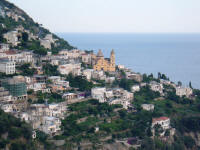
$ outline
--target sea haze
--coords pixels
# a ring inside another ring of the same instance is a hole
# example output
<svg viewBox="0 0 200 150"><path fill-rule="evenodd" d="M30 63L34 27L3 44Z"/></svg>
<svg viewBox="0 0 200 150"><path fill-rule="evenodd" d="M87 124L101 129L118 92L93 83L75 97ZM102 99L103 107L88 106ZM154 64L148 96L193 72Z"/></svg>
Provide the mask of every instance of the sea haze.
<svg viewBox="0 0 200 150"><path fill-rule="evenodd" d="M181 81L186 87L191 80L193 87L200 89L200 34L137 34L113 33L115 34L109 33L59 33L59 35L69 42L72 45L80 49L85 50L94 50L96 53L100 48L105 53L105 57L109 57L111 49L114 49L116 54L116 64L122 64L136 72L145 73L149 74L152 73L157 76L157 72L165 73L173 82Z"/></svg>

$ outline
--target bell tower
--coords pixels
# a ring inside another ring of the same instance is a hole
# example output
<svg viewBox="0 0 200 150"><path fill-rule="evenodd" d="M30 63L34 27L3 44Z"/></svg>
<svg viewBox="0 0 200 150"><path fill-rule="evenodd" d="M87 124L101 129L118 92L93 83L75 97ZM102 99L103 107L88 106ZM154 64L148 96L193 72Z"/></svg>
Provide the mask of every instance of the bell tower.
<svg viewBox="0 0 200 150"><path fill-rule="evenodd" d="M111 52L110 58L110 62L111 66L115 68L115 54L113 49Z"/></svg>

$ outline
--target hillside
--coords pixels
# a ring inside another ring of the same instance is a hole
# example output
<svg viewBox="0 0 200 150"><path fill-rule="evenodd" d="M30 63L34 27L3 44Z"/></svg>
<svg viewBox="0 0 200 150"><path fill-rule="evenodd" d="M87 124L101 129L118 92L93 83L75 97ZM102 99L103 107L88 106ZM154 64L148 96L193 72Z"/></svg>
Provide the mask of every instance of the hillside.
<svg viewBox="0 0 200 150"><path fill-rule="evenodd" d="M23 122L22 122L14 117L5 113L1 110L0 111L0 127L1 125L0 132L0 149L5 149L6 147L12 150L18 150L16 149L25 150L31 150L35 149L34 142L33 144L32 137L32 131L29 125Z"/></svg>
<svg viewBox="0 0 200 150"><path fill-rule="evenodd" d="M6 85L2 84L3 101L0 98L0 149L17 150L102 150L199 150L200 148L200 90L192 88L191 82L189 87L182 87L181 81L177 84L171 82L165 74L158 73L157 77L150 75L136 73L121 65L115 65L115 56L113 50L110 60L103 57L101 53L96 55L87 51L74 50L72 51L63 51L58 55L59 50L66 49L74 49L66 41L60 38L34 21L22 10L5 0L0 0L0 45L4 43L17 51L30 50L39 55L32 57L30 62L29 60L21 61L25 56L29 59L29 54L16 56L16 72L10 73L5 70L0 73L0 77L7 79ZM3 50L1 56L9 56L9 49ZM50 56L38 56L41 55L46 55L49 50L54 53ZM14 63L7 68L15 67ZM100 62L95 69L96 62ZM107 68L114 68L114 71ZM21 75L17 77L12 77L16 75ZM37 61L40 57L41 61Z"/></svg>
<svg viewBox="0 0 200 150"><path fill-rule="evenodd" d="M35 53L40 54L46 54L47 50L51 50L53 53L57 53L59 50L63 49L67 49L69 50L73 48L68 42L60 38L46 29L41 25L37 23L22 10L11 3L5 0L0 0L0 43L9 43L13 48L20 49L25 50L23 49L33 50Z"/></svg>

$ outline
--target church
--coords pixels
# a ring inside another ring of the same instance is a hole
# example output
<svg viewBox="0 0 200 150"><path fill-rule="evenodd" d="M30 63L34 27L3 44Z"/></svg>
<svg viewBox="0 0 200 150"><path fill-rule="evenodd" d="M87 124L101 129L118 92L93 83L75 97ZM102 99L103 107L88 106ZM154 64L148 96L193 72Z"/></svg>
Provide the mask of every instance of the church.
<svg viewBox="0 0 200 150"><path fill-rule="evenodd" d="M115 55L114 50L111 51L110 58L104 58L104 56L101 50L99 50L96 57L95 56L93 67L94 70L98 71L102 70L106 72L115 72Z"/></svg>

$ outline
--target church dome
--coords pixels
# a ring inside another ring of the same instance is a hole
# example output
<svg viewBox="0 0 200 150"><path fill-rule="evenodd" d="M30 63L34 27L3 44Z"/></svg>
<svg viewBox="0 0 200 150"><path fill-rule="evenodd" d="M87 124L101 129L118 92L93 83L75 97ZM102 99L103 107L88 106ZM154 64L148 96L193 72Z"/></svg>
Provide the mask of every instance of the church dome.
<svg viewBox="0 0 200 150"><path fill-rule="evenodd" d="M104 57L104 56L101 50L99 50L97 54L97 57Z"/></svg>

